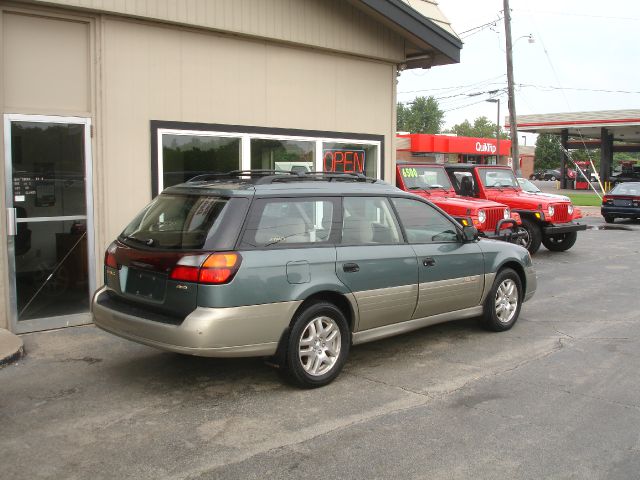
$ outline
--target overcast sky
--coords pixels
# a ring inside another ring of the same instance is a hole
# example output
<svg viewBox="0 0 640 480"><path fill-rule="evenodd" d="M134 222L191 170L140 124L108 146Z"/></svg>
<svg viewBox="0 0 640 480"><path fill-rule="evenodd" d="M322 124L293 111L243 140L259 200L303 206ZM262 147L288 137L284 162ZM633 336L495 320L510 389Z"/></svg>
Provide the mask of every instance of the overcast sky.
<svg viewBox="0 0 640 480"><path fill-rule="evenodd" d="M573 111L610 110L640 108L640 0L511 0L512 18L512 37L514 41L514 75L516 84L535 85L518 87L516 91L517 114L551 113ZM464 42L460 64L435 67L428 70L409 70L401 74L398 86L398 101L407 102L419 95L436 97L445 113L446 127L484 115L496 122L496 104L483 101L491 95L475 93L506 88L506 69L504 21L499 21L495 27L462 33L502 16L503 0L439 0L440 7ZM506 93L500 94L502 125L507 114ZM630 91L636 93L614 93L588 90ZM531 44L525 36L531 34L536 42ZM547 87L564 88L555 91Z"/></svg>

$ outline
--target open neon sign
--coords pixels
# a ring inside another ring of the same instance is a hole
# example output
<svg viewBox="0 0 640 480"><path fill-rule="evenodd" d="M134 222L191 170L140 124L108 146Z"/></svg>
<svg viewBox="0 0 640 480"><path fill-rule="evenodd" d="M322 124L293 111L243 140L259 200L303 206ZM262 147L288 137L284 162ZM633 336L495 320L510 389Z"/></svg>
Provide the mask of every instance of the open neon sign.
<svg viewBox="0 0 640 480"><path fill-rule="evenodd" d="M341 149L327 149L323 151L323 167L324 171L331 172L358 173L364 173L365 161L365 150Z"/></svg>

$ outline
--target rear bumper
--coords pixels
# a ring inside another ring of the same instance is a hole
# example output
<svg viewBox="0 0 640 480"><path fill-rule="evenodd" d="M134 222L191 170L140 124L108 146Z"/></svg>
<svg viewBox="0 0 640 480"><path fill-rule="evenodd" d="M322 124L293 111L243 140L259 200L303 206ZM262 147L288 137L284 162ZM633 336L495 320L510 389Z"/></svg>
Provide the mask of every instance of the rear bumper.
<svg viewBox="0 0 640 480"><path fill-rule="evenodd" d="M635 218L640 217L640 207L627 207L603 205L601 208L601 213L603 216L608 215L617 217L622 218Z"/></svg>
<svg viewBox="0 0 640 480"><path fill-rule="evenodd" d="M543 232L545 236L560 234L575 232L585 230L587 229L587 225L578 223L571 222L564 224L555 224L547 225L543 227Z"/></svg>
<svg viewBox="0 0 640 480"><path fill-rule="evenodd" d="M285 302L271 304L223 308L207 308L199 307L188 315L180 324L170 324L139 317L100 304L100 295L106 295L106 287L95 292L92 302L92 316L96 326L120 337L163 350L198 356L213 357L236 357L269 356L275 354L281 336L287 327L301 301Z"/></svg>

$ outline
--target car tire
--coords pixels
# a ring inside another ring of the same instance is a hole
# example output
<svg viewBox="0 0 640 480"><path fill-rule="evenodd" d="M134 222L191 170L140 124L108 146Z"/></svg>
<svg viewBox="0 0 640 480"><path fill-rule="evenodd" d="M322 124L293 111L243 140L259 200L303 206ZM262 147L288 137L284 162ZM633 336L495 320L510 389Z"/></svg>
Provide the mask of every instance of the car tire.
<svg viewBox="0 0 640 480"><path fill-rule="evenodd" d="M615 222L615 217L610 215L604 215L604 219L606 223L610 223L611 224Z"/></svg>
<svg viewBox="0 0 640 480"><path fill-rule="evenodd" d="M555 175L552 175L550 178L551 181L556 181L557 179Z"/></svg>
<svg viewBox="0 0 640 480"><path fill-rule="evenodd" d="M520 228L526 233L521 239L518 243L525 248L532 254L536 253L540 247L542 239L542 235L540 227L536 222L527 218L522 218L522 225Z"/></svg>
<svg viewBox="0 0 640 480"><path fill-rule="evenodd" d="M316 388L329 384L338 376L347 359L351 342L348 324L343 312L333 304L325 301L318 301L310 304L297 313L292 325L287 341L287 346L283 361L282 369L289 381L298 387L307 388Z"/></svg>
<svg viewBox="0 0 640 480"><path fill-rule="evenodd" d="M508 267L498 272L498 273L484 303L484 308L482 320L482 326L489 330L498 332L509 330L515 324L518 319L523 299L522 283L518 274L513 270Z"/></svg>
<svg viewBox="0 0 640 480"><path fill-rule="evenodd" d="M565 233L547 236L542 239L542 242L547 249L551 251L560 252L565 251L571 248L575 243L577 239L577 232L568 232L570 233Z"/></svg>
<svg viewBox="0 0 640 480"><path fill-rule="evenodd" d="M529 180L537 180L537 178L535 174L533 174L529 176Z"/></svg>

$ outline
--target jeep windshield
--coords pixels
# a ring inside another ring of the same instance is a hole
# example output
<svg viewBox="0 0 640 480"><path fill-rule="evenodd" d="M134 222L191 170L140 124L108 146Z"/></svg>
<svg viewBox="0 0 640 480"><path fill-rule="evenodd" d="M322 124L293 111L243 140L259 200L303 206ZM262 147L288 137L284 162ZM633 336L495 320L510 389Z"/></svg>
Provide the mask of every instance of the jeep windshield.
<svg viewBox="0 0 640 480"><path fill-rule="evenodd" d="M444 169L439 167L417 166L400 166L400 173L407 190L421 190L438 189L451 190L452 186Z"/></svg>
<svg viewBox="0 0 640 480"><path fill-rule="evenodd" d="M499 188L510 187L516 189L520 189L519 184L512 170L504 168L506 169L479 168L478 171L480 180L485 188Z"/></svg>
<svg viewBox="0 0 640 480"><path fill-rule="evenodd" d="M198 250L204 247L212 237L217 236L220 225L233 200L240 200L212 196L165 194L161 194L144 209L125 229L119 237L120 241L135 248Z"/></svg>

